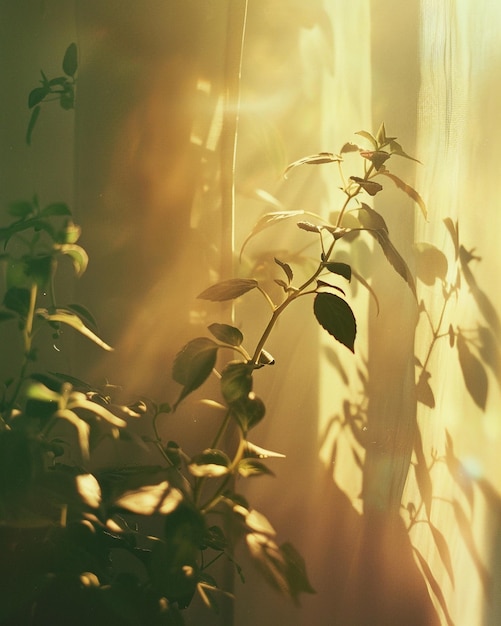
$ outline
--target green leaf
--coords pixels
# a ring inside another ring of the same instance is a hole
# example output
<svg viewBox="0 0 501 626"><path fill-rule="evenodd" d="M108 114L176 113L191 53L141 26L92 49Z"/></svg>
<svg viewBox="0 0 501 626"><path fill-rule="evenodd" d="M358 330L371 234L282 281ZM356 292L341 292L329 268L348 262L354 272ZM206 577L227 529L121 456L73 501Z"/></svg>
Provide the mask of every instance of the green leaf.
<svg viewBox="0 0 501 626"><path fill-rule="evenodd" d="M75 98L74 94L74 90L73 85L69 84L65 86L65 90L60 96L59 102L61 107L65 110L70 110L74 108L74 102Z"/></svg>
<svg viewBox="0 0 501 626"><path fill-rule="evenodd" d="M58 241L61 245L70 244L75 244L78 240L80 238L81 230L80 226L76 225L72 221L68 221L65 226L63 230L58 233Z"/></svg>
<svg viewBox="0 0 501 626"><path fill-rule="evenodd" d="M238 467L238 473L245 478L253 476L268 475L274 476L274 474L268 467L261 462L255 459L249 458L244 458L239 462Z"/></svg>
<svg viewBox="0 0 501 626"><path fill-rule="evenodd" d="M389 178L394 182L397 187L403 191L418 205L425 219L427 219L427 210L425 202L417 191L398 177L386 170L384 170L379 173Z"/></svg>
<svg viewBox="0 0 501 626"><path fill-rule="evenodd" d="M6 321L13 319L16 317L14 313L10 311L0 310L0 323Z"/></svg>
<svg viewBox="0 0 501 626"><path fill-rule="evenodd" d="M378 149L378 143L376 139L372 134L367 131L362 130L355 133L356 134L365 138L366 139L373 145L374 149Z"/></svg>
<svg viewBox="0 0 501 626"><path fill-rule="evenodd" d="M371 196L374 196L383 189L382 185L374 181L368 180L355 176L351 176L349 180L353 180L356 183L363 189Z"/></svg>
<svg viewBox="0 0 501 626"><path fill-rule="evenodd" d="M275 263L280 266L286 275L289 283L291 283L293 279L293 272L289 264L283 262L276 258L274 258Z"/></svg>
<svg viewBox="0 0 501 626"><path fill-rule="evenodd" d="M330 262L325 264L325 268L330 272L335 274L343 276L346 280L351 281L351 268L348 264L344 263L336 262Z"/></svg>
<svg viewBox="0 0 501 626"><path fill-rule="evenodd" d="M376 231L369 231L379 243L388 261L399 275L406 281L415 297L416 297L416 289L414 279L405 261L398 252L390 240L387 232L383 230L378 230Z"/></svg>
<svg viewBox="0 0 501 626"><path fill-rule="evenodd" d="M8 207L8 211L9 215L20 218L21 219L25 219L31 215L34 211L35 208L32 202L26 201L18 201L16 202L9 203Z"/></svg>
<svg viewBox="0 0 501 626"><path fill-rule="evenodd" d="M354 352L354 343L356 335L356 321L351 309L344 299L334 294L328 293L320 293L316 295L314 302L314 314L319 324L338 341Z"/></svg>
<svg viewBox="0 0 501 626"><path fill-rule="evenodd" d="M254 367L252 363L240 362L235 361L228 364L223 370L221 376L221 390L226 402L231 403L243 397L247 397L252 389L252 374Z"/></svg>
<svg viewBox="0 0 501 626"><path fill-rule="evenodd" d="M239 329L235 327L225 324L213 323L207 329L220 341L226 344L233 346L240 346L243 341L243 335Z"/></svg>
<svg viewBox="0 0 501 626"><path fill-rule="evenodd" d="M43 208L40 212L40 216L44 217L55 216L71 216L71 211L68 206L68 205L64 203L59 202L57 203L52 203Z"/></svg>
<svg viewBox="0 0 501 626"><path fill-rule="evenodd" d="M447 258L443 252L431 244L427 243L416 243L414 246L416 253L416 274L417 278L427 285L432 286L438 280L445 282L448 270L448 263Z"/></svg>
<svg viewBox="0 0 501 626"><path fill-rule="evenodd" d="M76 43L71 43L66 50L64 56L62 66L64 73L70 77L74 77L78 67L78 61L77 48Z"/></svg>
<svg viewBox="0 0 501 626"><path fill-rule="evenodd" d="M405 152L400 144L394 139L392 139L389 144L390 149L392 153L402 157L413 161L418 163L422 163L419 160L411 156Z"/></svg>
<svg viewBox="0 0 501 626"><path fill-rule="evenodd" d="M245 434L262 420L265 414L265 406L261 399L257 397L251 392L248 396L244 396L230 405L230 413L232 417L238 424L244 434Z"/></svg>
<svg viewBox="0 0 501 626"><path fill-rule="evenodd" d="M92 326L94 330L98 331L97 330L97 324L93 316L87 308L82 305L74 303L76 304L69 304L66 308L75 313L88 325Z"/></svg>
<svg viewBox="0 0 501 626"><path fill-rule="evenodd" d="M46 289L51 280L54 269L54 261L53 257L49 255L37 257L28 257L24 259L24 270L26 275L42 289Z"/></svg>
<svg viewBox="0 0 501 626"><path fill-rule="evenodd" d="M289 165L287 167L284 173L284 177L287 178L288 173L293 169L300 166L305 164L310 165L327 164L325 163L339 162L342 160L340 157L328 152L321 152L316 154L307 156L297 160Z"/></svg>
<svg viewBox="0 0 501 626"><path fill-rule="evenodd" d="M36 314L50 322L58 322L63 323L73 328L86 337L105 350L112 352L113 348L107 344L101 339L91 330L90 330L78 316L70 310L65 308L58 308L53 312L49 313L47 309L40 309L42 308L36 310Z"/></svg>
<svg viewBox="0 0 501 626"><path fill-rule="evenodd" d="M41 108L38 104L32 111L29 121L26 134L26 143L28 146L31 145L31 141L33 132L37 121L40 114Z"/></svg>
<svg viewBox="0 0 501 626"><path fill-rule="evenodd" d="M481 410L485 410L488 390L488 378L484 367L480 360L471 352L463 335L460 332L457 336L457 346L459 361L466 387L471 397L475 403Z"/></svg>
<svg viewBox="0 0 501 626"><path fill-rule="evenodd" d="M201 337L192 340L186 344L176 357L173 365L172 376L174 380L183 386L180 396L174 405L173 409L190 393L202 385L211 373L215 365L217 356L218 346L214 341L208 338Z"/></svg>
<svg viewBox="0 0 501 626"><path fill-rule="evenodd" d="M152 515L156 513L165 515L170 513L176 509L183 500L183 494L176 488L171 486L167 480L162 481L154 484L145 484L124 492L114 502L114 507L139 515Z"/></svg>
<svg viewBox="0 0 501 626"><path fill-rule="evenodd" d="M3 303L6 308L16 313L25 319L28 314L30 302L30 292L27 288L11 287L4 295Z"/></svg>
<svg viewBox="0 0 501 626"><path fill-rule="evenodd" d="M50 93L49 87L37 87L32 90L29 94L28 101L28 107L31 109L42 102L45 97Z"/></svg>
<svg viewBox="0 0 501 626"><path fill-rule="evenodd" d="M279 211L267 213L260 218L244 241L241 248L240 257L241 258L245 247L250 240L256 235L265 229L276 224L289 219L303 215L306 213L302 211Z"/></svg>
<svg viewBox="0 0 501 626"><path fill-rule="evenodd" d="M59 251L63 254L71 258L76 275L79 277L83 275L87 268L89 259L87 253L81 246L74 244L68 244L59 244Z"/></svg>
<svg viewBox="0 0 501 626"><path fill-rule="evenodd" d="M242 279L236 278L226 280L213 285L205 290L197 296L198 298L213 301L222 301L231 300L237 298L258 286L258 282L253 279Z"/></svg>
<svg viewBox="0 0 501 626"><path fill-rule="evenodd" d="M197 477L218 477L229 473L231 464L231 460L226 453L220 450L212 449L206 449L203 453L199 454L192 458L188 468L191 473L192 474Z"/></svg>

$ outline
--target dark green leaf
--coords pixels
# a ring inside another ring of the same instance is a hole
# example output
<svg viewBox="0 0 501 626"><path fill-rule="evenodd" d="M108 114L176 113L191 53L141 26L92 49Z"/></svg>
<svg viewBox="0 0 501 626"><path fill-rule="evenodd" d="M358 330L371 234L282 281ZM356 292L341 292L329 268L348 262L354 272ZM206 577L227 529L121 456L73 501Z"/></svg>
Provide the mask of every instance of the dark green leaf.
<svg viewBox="0 0 501 626"><path fill-rule="evenodd" d="M235 278L220 282L210 287L197 296L198 298L213 301L224 301L234 299L257 287L258 283L255 279L243 279Z"/></svg>
<svg viewBox="0 0 501 626"><path fill-rule="evenodd" d="M417 278L421 280L424 284L431 286L438 280L445 282L448 270L448 262L444 253L433 245L428 243L415 243L415 249L417 254L416 259L416 272Z"/></svg>
<svg viewBox="0 0 501 626"><path fill-rule="evenodd" d="M470 395L475 403L481 410L485 410L488 390L488 379L485 369L479 359L471 352L463 335L461 333L457 335L457 346L459 361L466 387Z"/></svg>
<svg viewBox="0 0 501 626"><path fill-rule="evenodd" d="M48 256L32 257L28 257L24 259L25 274L38 285L42 289L46 289L51 280L54 266L54 261L52 256Z"/></svg>
<svg viewBox="0 0 501 626"><path fill-rule="evenodd" d="M8 208L8 213L13 216L21 219L25 219L30 216L33 212L35 207L34 207L33 203L26 201L19 201L17 202L9 203Z"/></svg>
<svg viewBox="0 0 501 626"><path fill-rule="evenodd" d="M25 288L11 287L4 295L3 303L6 308L18 314L24 318L28 315L30 302L30 291Z"/></svg>
<svg viewBox="0 0 501 626"><path fill-rule="evenodd" d="M78 67L77 48L76 43L71 43L66 50L64 56L62 66L64 73L69 76L74 77Z"/></svg>
<svg viewBox="0 0 501 626"><path fill-rule="evenodd" d="M31 145L32 134L41 110L40 105L37 105L32 111L29 121L26 134L26 141L27 145Z"/></svg>
<svg viewBox="0 0 501 626"><path fill-rule="evenodd" d="M210 526L206 531L204 537L204 547L208 547L218 551L222 551L226 549L228 542L222 529L218 526Z"/></svg>
<svg viewBox="0 0 501 626"><path fill-rule="evenodd" d="M286 568L286 575L290 594L296 603L300 593L308 593L312 594L316 593L309 581L306 570L305 562L303 558L292 544L287 542L280 546L280 550L285 560Z"/></svg>
<svg viewBox="0 0 501 626"><path fill-rule="evenodd" d="M330 272L339 275L343 276L346 280L351 281L351 268L348 264L337 262L330 262L325 264L325 268Z"/></svg>
<svg viewBox="0 0 501 626"><path fill-rule="evenodd" d="M220 341L226 344L233 346L240 346L243 341L243 335L239 329L235 327L225 324L213 323L207 329Z"/></svg>
<svg viewBox="0 0 501 626"><path fill-rule="evenodd" d="M61 94L59 102L61 107L65 110L70 110L74 108L74 90L72 85L68 85L66 90Z"/></svg>
<svg viewBox="0 0 501 626"><path fill-rule="evenodd" d="M314 313L317 320L322 327L337 340L354 352L354 343L356 335L356 321L351 309L344 299L334 294L328 293L320 293L316 295L314 302Z"/></svg>
<svg viewBox="0 0 501 626"><path fill-rule="evenodd" d="M416 296L416 291L414 279L405 261L398 252L390 240L387 232L382 230L377 231L369 231L373 235L380 245L387 259L396 271L407 283L411 289L412 293Z"/></svg>
<svg viewBox="0 0 501 626"><path fill-rule="evenodd" d="M37 87L30 92L28 99L28 106L30 109L41 103L44 98L49 94L49 89L45 87Z"/></svg>
<svg viewBox="0 0 501 626"><path fill-rule="evenodd" d="M221 377L221 390L226 402L231 403L243 397L247 397L252 389L252 373L254 368L252 363L238 362L231 362L223 369Z"/></svg>
<svg viewBox="0 0 501 626"><path fill-rule="evenodd" d="M245 434L262 420L265 414L265 406L261 399L255 396L252 392L249 396L245 396L230 404L230 412L233 419L238 423L244 434Z"/></svg>
<svg viewBox="0 0 501 626"><path fill-rule="evenodd" d="M211 373L216 363L218 345L210 339L201 337L190 341L181 351L176 357L173 366L172 375L174 380L183 386L183 390L174 406L174 410L179 403L183 399L190 393L202 385Z"/></svg>
<svg viewBox="0 0 501 626"><path fill-rule="evenodd" d="M283 262L276 258L274 258L275 263L279 265L283 270L287 277L289 284L293 279L293 272L289 264Z"/></svg>
<svg viewBox="0 0 501 626"><path fill-rule="evenodd" d="M0 323L15 318L15 314L14 313L10 311L0 310Z"/></svg>
<svg viewBox="0 0 501 626"><path fill-rule="evenodd" d="M71 216L71 212L67 204L60 202L56 203L52 203L41 209L40 214L42 217L57 216Z"/></svg>
<svg viewBox="0 0 501 626"><path fill-rule="evenodd" d="M349 178L356 183L370 195L374 196L383 189L382 185L376 182L370 180L366 180L362 178L356 176L352 176Z"/></svg>
<svg viewBox="0 0 501 626"><path fill-rule="evenodd" d="M68 78L65 76L61 76L52 79L48 81L48 85L52 87L53 86L66 86L68 83Z"/></svg>

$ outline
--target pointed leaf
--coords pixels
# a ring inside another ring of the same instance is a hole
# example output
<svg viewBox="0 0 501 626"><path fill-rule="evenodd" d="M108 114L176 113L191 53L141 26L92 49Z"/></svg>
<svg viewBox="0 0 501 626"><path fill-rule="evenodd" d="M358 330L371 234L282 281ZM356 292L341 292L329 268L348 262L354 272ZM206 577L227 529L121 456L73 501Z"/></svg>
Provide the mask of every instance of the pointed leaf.
<svg viewBox="0 0 501 626"><path fill-rule="evenodd" d="M26 134L26 143L28 146L31 145L31 141L33 132L37 121L40 114L41 108L39 104L32 110L29 121Z"/></svg>
<svg viewBox="0 0 501 626"><path fill-rule="evenodd" d="M8 211L9 215L22 219L26 219L28 217L33 213L35 208L31 202L25 201L20 201L16 202L9 203L8 207Z"/></svg>
<svg viewBox="0 0 501 626"><path fill-rule="evenodd" d="M89 449L89 444L90 426L75 413L68 409L62 409L56 412L54 416L65 420L72 424L75 428L77 432L78 440L82 458L86 461L90 458Z"/></svg>
<svg viewBox="0 0 501 626"><path fill-rule="evenodd" d="M49 89L45 87L37 87L32 90L29 94L28 101L28 107L31 109L42 102L45 97L49 94Z"/></svg>
<svg viewBox="0 0 501 626"><path fill-rule="evenodd" d="M55 216L71 216L71 211L67 205L67 204L59 202L60 203L52 203L40 210L40 216L44 217Z"/></svg>
<svg viewBox="0 0 501 626"><path fill-rule="evenodd" d="M275 263L279 265L283 270L287 277L289 283L292 282L293 278L293 272L289 264L283 262L276 258L274 258Z"/></svg>
<svg viewBox="0 0 501 626"><path fill-rule="evenodd" d="M322 229L321 227L306 221L299 221L301 222L297 222L297 226L302 230L309 232L311 232L320 233Z"/></svg>
<svg viewBox="0 0 501 626"><path fill-rule="evenodd" d="M265 229L276 224L289 219L306 214L304 211L278 211L265 214L260 218L244 241L241 248L240 257L241 258L245 247L250 240L256 235Z"/></svg>
<svg viewBox="0 0 501 626"><path fill-rule="evenodd" d="M330 272L339 275L343 276L347 281L351 281L351 266L345 263L335 262L330 262L325 264L325 268Z"/></svg>
<svg viewBox="0 0 501 626"><path fill-rule="evenodd" d="M463 335L459 332L456 343L458 352L459 361L466 387L470 395L475 403L481 410L485 410L488 390L488 378L484 367L477 357L471 352Z"/></svg>
<svg viewBox="0 0 501 626"><path fill-rule="evenodd" d="M207 329L220 341L226 344L233 346L240 346L243 341L243 335L239 329L235 327L225 324L213 323Z"/></svg>
<svg viewBox="0 0 501 626"><path fill-rule="evenodd" d="M244 434L259 423L264 418L265 412L265 406L261 399L255 396L256 395L252 392L247 396L243 396L236 401L231 403L230 408L231 417L238 423Z"/></svg>
<svg viewBox="0 0 501 626"><path fill-rule="evenodd" d="M305 562L303 558L292 544L287 542L280 546L280 550L285 560L286 568L286 575L290 594L296 603L300 593L308 593L312 594L316 593L308 579Z"/></svg>
<svg viewBox="0 0 501 626"><path fill-rule="evenodd" d="M71 43L66 50L64 56L62 66L64 73L69 76L74 77L78 67L77 48L76 43Z"/></svg>
<svg viewBox="0 0 501 626"><path fill-rule="evenodd" d="M337 340L354 352L354 343L356 335L356 321L351 309L344 299L334 294L328 293L320 293L316 295L314 302L314 313L317 320L322 327Z"/></svg>
<svg viewBox="0 0 501 626"><path fill-rule="evenodd" d="M378 143L375 137L370 133L366 131L362 130L355 133L356 134L365 138L366 139L373 145L374 149L378 149Z"/></svg>
<svg viewBox="0 0 501 626"><path fill-rule="evenodd" d="M172 375L174 380L183 386L183 390L174 406L174 410L182 399L202 385L211 373L215 365L217 356L218 347L216 343L210 339L202 337L189 341L176 357L173 366Z"/></svg>
<svg viewBox="0 0 501 626"><path fill-rule="evenodd" d="M416 289L413 277L405 261L398 252L390 240L387 232L382 230L377 231L369 231L373 235L380 245L388 261L394 268L397 273L406 281L415 297L416 297Z"/></svg>
<svg viewBox="0 0 501 626"><path fill-rule="evenodd" d="M92 327L97 332L97 325L96 321L93 316L87 308L82 305L74 303L76 304L69 304L66 308L75 313L88 325Z"/></svg>
<svg viewBox="0 0 501 626"><path fill-rule="evenodd" d="M49 313L47 309L36 309L36 314L48 321L53 322L58 322L63 323L73 328L86 337L105 350L111 351L114 349L106 343L84 324L80 317L68 309L62 308L55 309L55 312Z"/></svg>
<svg viewBox="0 0 501 626"><path fill-rule="evenodd" d="M261 462L255 459L249 458L244 458L239 462L238 467L238 473L245 478L255 476L265 475L269 475L273 476L274 474L268 467Z"/></svg>
<svg viewBox="0 0 501 626"><path fill-rule="evenodd" d="M338 162L342 160L337 156L332 153L326 152L322 152L317 154L307 156L297 160L289 165L286 169L284 173L284 177L287 178L288 173L293 169L299 166L306 164L311 165L315 165L336 162Z"/></svg>
<svg viewBox="0 0 501 626"><path fill-rule="evenodd" d="M231 300L237 298L258 286L258 282L253 279L242 279L236 278L226 280L213 285L205 290L197 296L198 298L213 301L222 301Z"/></svg>
<svg viewBox="0 0 501 626"><path fill-rule="evenodd" d="M385 151L381 150L377 150L375 151L361 151L360 154L362 157L368 159L374 166L378 172L384 164L391 156L391 154Z"/></svg>
<svg viewBox="0 0 501 626"><path fill-rule="evenodd" d="M383 175L389 178L394 182L397 187L403 191L418 205L425 219L427 219L427 210L425 202L417 191L398 177L386 170L379 172Z"/></svg>
<svg viewBox="0 0 501 626"><path fill-rule="evenodd" d="M389 144L390 149L392 153L402 157L413 161L418 163L422 163L419 160L411 156L405 152L400 144L394 139L392 139Z"/></svg>
<svg viewBox="0 0 501 626"><path fill-rule="evenodd" d="M272 458L286 458L284 454L268 450L260 447L254 444L247 440L246 447L245 458L257 458L261 459Z"/></svg>
<svg viewBox="0 0 501 626"><path fill-rule="evenodd" d="M353 180L356 183L363 189L371 196L374 196L383 189L382 185L374 181L370 180L366 180L362 178L355 176L351 176L349 180Z"/></svg>

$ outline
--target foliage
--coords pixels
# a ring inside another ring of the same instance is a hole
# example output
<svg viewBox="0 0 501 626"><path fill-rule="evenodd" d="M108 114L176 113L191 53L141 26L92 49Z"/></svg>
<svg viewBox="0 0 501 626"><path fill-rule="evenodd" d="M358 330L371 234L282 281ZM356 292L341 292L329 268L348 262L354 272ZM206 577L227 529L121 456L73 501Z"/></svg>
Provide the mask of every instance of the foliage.
<svg viewBox="0 0 501 626"><path fill-rule="evenodd" d="M173 364L172 375L181 388L174 402L137 401L129 405L115 404L110 386L96 388L65 373L48 371L40 365L46 341L57 342L62 327L68 326L105 350L112 349L100 336L91 313L80 304L60 304L55 296L59 266L69 259L78 277L85 271L89 258L79 242L80 231L64 202L41 206L37 197L12 203L8 208L12 222L0 230L5 282L0 318L5 333L18 333L19 359L9 356L13 371L3 385L0 401L0 506L2 554L2 623L33 624L64 623L70 614L72 623L183 624L182 614L197 593L209 608L218 611L221 597L228 595L212 574L214 562L226 559L243 580L243 572L234 559L234 538L241 538L267 582L297 603L302 593L313 593L302 557L289 542L280 543L270 522L236 490L241 479L271 474L265 460L282 454L260 448L248 438L253 429L266 415L265 403L254 390L254 372L275 363L265 348L276 323L290 304L303 297L312 297L315 320L337 341L353 353L358 325L345 293L345 286L354 278L370 290L367 281L334 256L339 241L350 243L365 234L376 241L391 265L415 294L414 281L406 262L392 242L383 216L363 201L382 191L381 181L390 179L426 212L419 194L387 169L388 161L395 156L410 158L382 124L376 135L361 130L358 134L370 148L345 143L339 154L325 153L309 156L288 166L286 176L299 165L338 164L345 199L339 211L332 213L329 220L304 211L281 211L262 215L247 240L266 229L294 218L307 239L318 244L316 265L306 280L296 282L295 271L287 260L274 258L281 299L277 302L255 277L233 278L210 286L198 297L215 302L235 300L257 290L271 309L269 320L252 351L246 347L242 330L223 322L209 325L210 336L194 338L180 350ZM219 431L205 449L189 456L178 442L161 440L157 424L214 375L219 380L220 392L207 402L222 414ZM63 59L64 76L49 80L42 71L42 85L29 94L31 113L27 137L29 143L42 103L56 97L64 109L73 107L77 62L76 45L70 44ZM108 440L157 451L161 463L100 468L94 461ZM362 171L345 178L342 171L344 154L358 152ZM129 424L139 420L151 425L150 435L138 437ZM236 443L224 435L230 430L238 435ZM117 554L125 555L125 565L118 565ZM233 355L226 363L222 354Z"/></svg>

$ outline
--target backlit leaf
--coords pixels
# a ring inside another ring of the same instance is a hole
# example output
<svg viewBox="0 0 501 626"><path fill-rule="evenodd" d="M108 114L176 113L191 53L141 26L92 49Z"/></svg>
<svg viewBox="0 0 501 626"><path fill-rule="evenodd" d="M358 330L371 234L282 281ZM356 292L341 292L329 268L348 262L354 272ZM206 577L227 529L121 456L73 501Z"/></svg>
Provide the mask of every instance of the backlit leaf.
<svg viewBox="0 0 501 626"><path fill-rule="evenodd" d="M213 323L207 329L220 341L226 344L234 346L240 346L243 341L243 335L239 329L235 327L225 324Z"/></svg>
<svg viewBox="0 0 501 626"><path fill-rule="evenodd" d="M188 468L192 475L199 477L217 477L228 474L231 463L231 459L223 451L214 449L207 449L204 452L193 457L190 462Z"/></svg>
<svg viewBox="0 0 501 626"><path fill-rule="evenodd" d="M174 511L183 500L183 495L177 488L173 488L167 480L154 484L147 484L132 490L124 492L114 503L115 507L140 515L151 515L158 513L166 515Z"/></svg>
<svg viewBox="0 0 501 626"><path fill-rule="evenodd" d="M258 286L258 282L253 279L245 279L236 278L223 281L213 285L205 290L197 296L198 298L213 301L225 301L237 298Z"/></svg>
<svg viewBox="0 0 501 626"><path fill-rule="evenodd" d="M245 478L253 476L266 475L274 475L272 471L265 465L261 462L255 459L249 458L244 458L239 462L238 467L238 473Z"/></svg>
<svg viewBox="0 0 501 626"><path fill-rule="evenodd" d="M328 293L320 293L316 295L314 302L314 313L317 320L322 327L337 340L354 352L354 343L356 335L356 321L351 309L344 299L334 294Z"/></svg>
<svg viewBox="0 0 501 626"><path fill-rule="evenodd" d="M230 408L230 412L233 419L238 423L244 434L245 434L262 420L265 414L265 406L261 399L252 393L247 396L242 397L236 401L231 403Z"/></svg>
<svg viewBox="0 0 501 626"><path fill-rule="evenodd" d="M305 164L310 165L314 165L323 164L341 161L340 157L328 152L323 152L316 154L307 156L297 160L289 165L286 169L284 173L284 177L287 178L288 173L293 169L300 166Z"/></svg>
<svg viewBox="0 0 501 626"><path fill-rule="evenodd" d="M86 337L105 350L111 351L114 349L106 343L84 324L80 317L68 309L62 308L58 308L53 312L49 313L47 309L36 309L36 314L50 322L58 322L63 323L73 328Z"/></svg>
<svg viewBox="0 0 501 626"><path fill-rule="evenodd" d="M289 264L283 262L276 258L274 258L275 263L279 265L282 269L286 275L289 282L290 283L293 279L293 272Z"/></svg>
<svg viewBox="0 0 501 626"><path fill-rule="evenodd" d="M277 211L268 213L262 216L254 226L249 234L243 242L240 253L240 257L242 256L244 249L249 241L256 235L262 231L276 224L294 217L305 215L305 211Z"/></svg>
<svg viewBox="0 0 501 626"><path fill-rule="evenodd" d="M376 139L372 134L367 131L362 130L355 133L356 134L365 138L366 139L373 145L374 149L378 149L378 143Z"/></svg>
<svg viewBox="0 0 501 626"><path fill-rule="evenodd" d="M60 252L65 255L69 256L71 258L76 275L79 277L86 271L89 259L87 254L85 250L80 246L73 244L63 244L59 246Z"/></svg>

